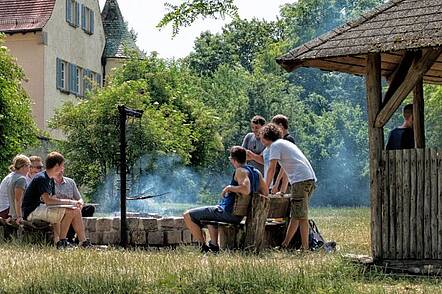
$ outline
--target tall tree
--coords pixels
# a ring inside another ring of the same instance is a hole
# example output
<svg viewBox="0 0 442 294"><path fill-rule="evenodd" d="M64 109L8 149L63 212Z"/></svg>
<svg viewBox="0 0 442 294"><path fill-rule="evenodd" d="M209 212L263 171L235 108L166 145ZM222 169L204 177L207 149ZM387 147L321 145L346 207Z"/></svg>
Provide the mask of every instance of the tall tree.
<svg viewBox="0 0 442 294"><path fill-rule="evenodd" d="M37 128L31 114L31 101L22 87L22 82L25 76L22 70L17 64L6 47L4 46L3 35L0 33L0 176L2 176L7 172L7 168L14 156L23 151L34 143L36 143Z"/></svg>

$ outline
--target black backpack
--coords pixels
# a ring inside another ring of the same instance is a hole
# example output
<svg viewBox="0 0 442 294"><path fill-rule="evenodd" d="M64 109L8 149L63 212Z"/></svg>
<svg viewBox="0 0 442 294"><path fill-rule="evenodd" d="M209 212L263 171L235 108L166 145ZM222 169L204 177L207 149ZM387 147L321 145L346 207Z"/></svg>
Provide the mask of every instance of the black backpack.
<svg viewBox="0 0 442 294"><path fill-rule="evenodd" d="M325 251L329 252L334 251L336 244L335 242L326 242L321 235L319 229L313 219L309 219L308 224L309 222L309 246L310 250L315 251L320 250L318 249L324 248ZM300 229L299 226L291 242L291 248L298 249L302 248Z"/></svg>

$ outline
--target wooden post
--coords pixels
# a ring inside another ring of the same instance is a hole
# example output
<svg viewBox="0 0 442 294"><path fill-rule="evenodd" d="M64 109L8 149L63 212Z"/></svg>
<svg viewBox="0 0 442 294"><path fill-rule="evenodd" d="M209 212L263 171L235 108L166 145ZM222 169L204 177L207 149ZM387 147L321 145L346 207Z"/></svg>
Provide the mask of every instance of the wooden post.
<svg viewBox="0 0 442 294"><path fill-rule="evenodd" d="M382 100L381 77L381 57L380 53L370 53L367 57L366 87L367 95L368 122L370 158L370 181L371 215L371 246L373 258L376 260L382 258L382 229L381 225L382 221L382 186L380 182L381 178L379 177L380 167L379 167L384 147L383 128L379 128L375 127L376 118L381 109Z"/></svg>
<svg viewBox="0 0 442 294"><path fill-rule="evenodd" d="M417 83L414 89L413 94L413 125L415 141L415 148L425 148L425 140L424 117L424 99L423 86L423 82L422 77Z"/></svg>
<svg viewBox="0 0 442 294"><path fill-rule="evenodd" d="M388 182L389 174L389 151L384 150L382 155L383 159L383 171L381 175L384 179L383 184L382 211L382 242L383 246L382 247L383 257L388 259L389 251L389 224L390 220L389 209L390 204L389 199L389 180Z"/></svg>
<svg viewBox="0 0 442 294"><path fill-rule="evenodd" d="M253 194L250 208L247 216L246 225L246 234L244 248L247 250L252 250L258 252L263 248L265 235L265 228L268 212L269 212L270 204L269 198L258 194Z"/></svg>
<svg viewBox="0 0 442 294"><path fill-rule="evenodd" d="M416 214L417 204L417 172L416 153L416 149L410 149L411 156L410 159L410 217L410 258L415 260L416 256L416 230L417 218Z"/></svg>

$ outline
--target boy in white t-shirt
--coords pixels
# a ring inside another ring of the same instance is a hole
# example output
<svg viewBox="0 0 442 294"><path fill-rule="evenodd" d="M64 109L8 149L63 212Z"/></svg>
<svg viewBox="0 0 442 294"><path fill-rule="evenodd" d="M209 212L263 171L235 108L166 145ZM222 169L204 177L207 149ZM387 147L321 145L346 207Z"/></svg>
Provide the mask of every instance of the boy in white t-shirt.
<svg viewBox="0 0 442 294"><path fill-rule="evenodd" d="M270 186L275 173L277 163L279 163L286 173L291 185L291 206L290 221L285 238L282 244L284 248L288 246L299 226L301 232L302 248L305 250L309 249L308 230L308 205L309 199L313 192L315 187L316 177L313 169L310 163L300 149L294 144L286 140L281 139L281 130L276 124L270 123L261 128L261 141L269 150L269 157L270 163L265 177L267 186Z"/></svg>

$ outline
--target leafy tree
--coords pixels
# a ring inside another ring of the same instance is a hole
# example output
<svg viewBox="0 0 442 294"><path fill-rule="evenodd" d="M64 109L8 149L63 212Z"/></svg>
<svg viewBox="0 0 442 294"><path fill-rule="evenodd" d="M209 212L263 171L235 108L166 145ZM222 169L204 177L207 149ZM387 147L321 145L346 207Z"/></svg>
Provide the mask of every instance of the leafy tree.
<svg viewBox="0 0 442 294"><path fill-rule="evenodd" d="M233 17L238 17L237 10L233 0L187 0L179 5L174 5L167 3L164 5L170 10L162 19L158 25L160 28L172 23L173 35L175 35L179 32L180 28L190 26L198 17L223 17L226 15Z"/></svg>
<svg viewBox="0 0 442 294"><path fill-rule="evenodd" d="M199 100L202 90L198 87L199 79L193 77L187 69L151 56L146 59L133 58L116 72L105 88L96 90L88 99L76 104L66 103L56 114L50 126L63 130L67 137L67 142L61 142L61 146L70 162L71 172L79 182L94 190L107 174L117 166L119 158L117 152L119 135L117 106L123 104L129 107L144 110L144 115L140 121L128 120L128 165L133 167L139 157L146 154L157 155L162 154L177 155L183 164L192 164L196 166L202 166L214 160L222 149L221 141L217 132L218 122L213 111Z"/></svg>
<svg viewBox="0 0 442 294"><path fill-rule="evenodd" d="M24 78L24 74L21 68L18 66L6 47L4 46L3 35L0 33L0 176L4 176L13 157L17 154L36 143L37 128L31 116L31 101L25 92L22 86L22 81Z"/></svg>

